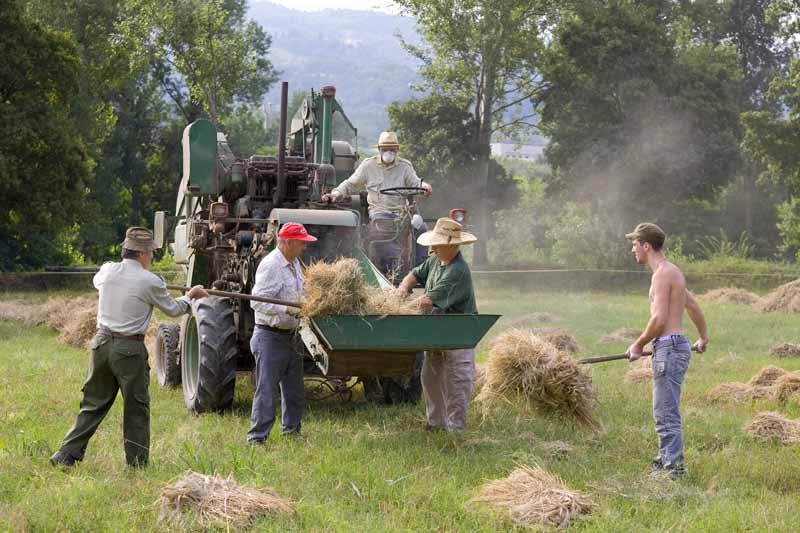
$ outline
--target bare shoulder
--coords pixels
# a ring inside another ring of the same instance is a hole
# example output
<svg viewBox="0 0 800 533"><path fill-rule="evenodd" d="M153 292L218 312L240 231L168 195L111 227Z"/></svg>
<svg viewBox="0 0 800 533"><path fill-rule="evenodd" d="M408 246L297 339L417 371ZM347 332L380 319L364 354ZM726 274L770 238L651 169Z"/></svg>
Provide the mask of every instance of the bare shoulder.
<svg viewBox="0 0 800 533"><path fill-rule="evenodd" d="M685 287L685 279L683 274L679 267L668 261L665 261L656 272L654 276L656 275L660 276L660 281L663 283L669 284L670 286Z"/></svg>

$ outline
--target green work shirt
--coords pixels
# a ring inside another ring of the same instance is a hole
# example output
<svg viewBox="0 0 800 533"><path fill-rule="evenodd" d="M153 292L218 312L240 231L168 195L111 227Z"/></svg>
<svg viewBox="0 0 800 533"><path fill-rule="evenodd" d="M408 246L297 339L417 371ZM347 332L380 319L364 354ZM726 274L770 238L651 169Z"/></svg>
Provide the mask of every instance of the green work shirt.
<svg viewBox="0 0 800 533"><path fill-rule="evenodd" d="M442 265L439 259L434 254L423 263L413 269L412 273L419 282L424 285L427 296L432 300L435 312L454 314L477 314L477 310L469 266L459 252L448 265Z"/></svg>

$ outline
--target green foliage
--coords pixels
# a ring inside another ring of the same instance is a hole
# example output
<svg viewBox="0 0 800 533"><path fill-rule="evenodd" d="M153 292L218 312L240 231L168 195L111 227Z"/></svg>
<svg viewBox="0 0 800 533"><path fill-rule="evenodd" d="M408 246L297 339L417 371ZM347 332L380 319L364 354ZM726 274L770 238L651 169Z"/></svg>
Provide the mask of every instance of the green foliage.
<svg viewBox="0 0 800 533"><path fill-rule="evenodd" d="M730 240L722 229L719 236L709 235L699 238L699 244L701 257L710 260L722 258L747 259L753 256L754 247L749 237L746 232L742 232L737 240Z"/></svg>
<svg viewBox="0 0 800 533"><path fill-rule="evenodd" d="M226 133L229 145L235 154L240 157L248 157L254 154L262 154L267 146L273 146L277 145L278 123L266 124L266 116L256 108L245 106L239 106L227 117L221 126L222 130Z"/></svg>
<svg viewBox="0 0 800 533"><path fill-rule="evenodd" d="M592 213L589 205L571 201L566 203L554 217L547 232L547 236L552 242L551 254L554 260L568 268L606 268L630 266L629 242L624 238L624 232L617 231L597 215Z"/></svg>
<svg viewBox="0 0 800 533"><path fill-rule="evenodd" d="M47 29L24 13L23 3L15 0L5 3L0 13L0 196L2 203L0 210L0 270L22 270L38 268L50 262L65 262L70 253L59 240L80 218L80 208L85 194L84 185L93 163L88 156L82 130L78 130L73 114L76 94L80 83L79 59L74 45L67 35Z"/></svg>
<svg viewBox="0 0 800 533"><path fill-rule="evenodd" d="M733 47L703 43L679 46L670 30L670 11L646 2L618 0L610 2L590 1L572 4L562 12L540 74L546 82L540 92L541 128L551 141L545 153L555 172L553 193L566 192L571 198L590 203L593 215L614 213L627 227L643 219L669 221L675 204L694 198L712 198L728 183L738 167L738 94L741 76Z"/></svg>
<svg viewBox="0 0 800 533"><path fill-rule="evenodd" d="M193 103L200 103L216 125L237 101L253 105L260 103L261 98L276 78L276 73L267 56L271 41L259 24L246 20L245 0L176 0L165 10L162 3L154 0L136 0L127 3L128 12L120 27L123 37L121 46L132 48L135 64L154 65L170 96L181 109L188 122L191 118Z"/></svg>
<svg viewBox="0 0 800 533"><path fill-rule="evenodd" d="M783 241L780 249L785 258L795 259L800 248L800 199L793 197L778 206L778 215L779 221L777 225Z"/></svg>

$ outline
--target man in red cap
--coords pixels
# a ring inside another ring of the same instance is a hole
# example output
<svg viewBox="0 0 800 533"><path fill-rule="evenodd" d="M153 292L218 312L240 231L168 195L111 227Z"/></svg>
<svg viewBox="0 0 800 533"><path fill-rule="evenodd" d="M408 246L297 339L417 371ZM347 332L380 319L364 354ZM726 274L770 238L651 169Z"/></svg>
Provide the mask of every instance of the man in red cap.
<svg viewBox="0 0 800 533"><path fill-rule="evenodd" d="M299 324L298 309L281 305L252 301L251 305L255 312L255 331L249 343L256 362L255 375L256 385L251 414L251 427L246 439L252 444L263 444L268 437L275 420L277 391L280 386L282 410L282 435L299 435L304 405L303 376L302 358L295 348L295 331ZM277 247L260 262L256 274L252 294L290 301L301 301L304 295L304 277L298 258L309 243L318 240L309 234L302 224L290 222L283 225L279 231Z"/></svg>

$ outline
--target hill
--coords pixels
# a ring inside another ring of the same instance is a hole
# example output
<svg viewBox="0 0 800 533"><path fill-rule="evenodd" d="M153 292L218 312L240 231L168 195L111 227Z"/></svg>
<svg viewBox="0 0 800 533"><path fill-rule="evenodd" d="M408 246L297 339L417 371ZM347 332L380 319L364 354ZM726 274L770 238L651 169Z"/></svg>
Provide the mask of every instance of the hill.
<svg viewBox="0 0 800 533"><path fill-rule="evenodd" d="M363 146L374 142L379 132L387 128L388 122L386 108L393 101L410 99L413 94L410 85L420 80L416 74L416 60L402 48L398 34L414 43L419 42L413 19L381 12L329 9L313 12L293 10L267 1L250 4L249 16L262 25L272 38L270 58L281 73L280 79L288 81L290 93L328 85L336 85L338 98L350 118L359 129L360 142ZM280 97L277 83L266 97L276 114Z"/></svg>

